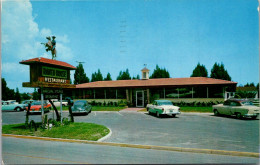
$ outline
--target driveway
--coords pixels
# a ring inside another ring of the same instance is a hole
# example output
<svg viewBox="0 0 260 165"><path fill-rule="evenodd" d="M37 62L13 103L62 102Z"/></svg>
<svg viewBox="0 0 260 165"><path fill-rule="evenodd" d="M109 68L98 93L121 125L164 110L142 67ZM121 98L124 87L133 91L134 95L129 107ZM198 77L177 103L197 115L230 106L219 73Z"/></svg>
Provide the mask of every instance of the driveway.
<svg viewBox="0 0 260 165"><path fill-rule="evenodd" d="M128 112L124 111L118 112L97 112L93 111L92 113L86 116L74 116L75 122L84 122L95 123L107 126L112 130L112 135L104 141L108 142L125 143L136 144L151 145L168 146L190 148L195 148L212 149L251 152L259 152L259 120L251 120L247 119L243 120L239 120L231 117L217 117L210 113L205 114L193 113L183 113L175 118L165 116L161 118L158 118L154 116L139 112ZM9 113L2 113L3 124L22 123L26 120L23 112L11 112ZM41 115L30 116L30 120L41 121ZM68 117L68 112L64 112L63 115ZM48 113L49 117L51 117L53 113Z"/></svg>

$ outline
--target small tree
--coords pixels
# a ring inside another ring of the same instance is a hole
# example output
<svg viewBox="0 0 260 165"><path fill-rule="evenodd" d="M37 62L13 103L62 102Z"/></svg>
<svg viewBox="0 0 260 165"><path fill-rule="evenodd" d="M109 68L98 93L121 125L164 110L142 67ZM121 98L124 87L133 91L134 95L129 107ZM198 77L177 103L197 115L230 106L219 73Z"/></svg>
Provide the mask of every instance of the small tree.
<svg viewBox="0 0 260 165"><path fill-rule="evenodd" d="M120 71L119 76L118 75L117 80L131 80L130 73L129 75L129 71L127 68L126 71Z"/></svg>
<svg viewBox="0 0 260 165"><path fill-rule="evenodd" d="M87 77L85 71L84 73L84 69L83 66L80 62L76 69L74 76L74 84L88 83L89 82L89 78Z"/></svg>
<svg viewBox="0 0 260 165"><path fill-rule="evenodd" d="M13 89L9 89L7 86L7 83L4 78L0 79L2 80L2 89L1 87L2 93L2 100L8 100L16 98L15 97L15 93Z"/></svg>
<svg viewBox="0 0 260 165"><path fill-rule="evenodd" d="M248 82L245 86L244 84L244 87L255 87L255 84L253 82L249 84Z"/></svg>
<svg viewBox="0 0 260 165"><path fill-rule="evenodd" d="M29 93L21 93L21 99L24 100L29 100L31 97L27 94Z"/></svg>
<svg viewBox="0 0 260 165"><path fill-rule="evenodd" d="M150 77L151 78L170 78L170 74L169 73L165 68L161 69L158 65L156 65L156 69L155 69Z"/></svg>
<svg viewBox="0 0 260 165"><path fill-rule="evenodd" d="M104 77L104 81L111 81L112 80L111 75L109 72L106 77L105 79Z"/></svg>
<svg viewBox="0 0 260 165"><path fill-rule="evenodd" d="M34 88L33 96L33 100L40 100L40 95L36 90L36 88Z"/></svg>
<svg viewBox="0 0 260 165"><path fill-rule="evenodd" d="M200 65L200 64L199 62L193 71L192 75L190 76L193 77L207 77L208 75L208 73L204 65Z"/></svg>
<svg viewBox="0 0 260 165"><path fill-rule="evenodd" d="M139 73L135 78L134 75L132 79L140 79Z"/></svg>

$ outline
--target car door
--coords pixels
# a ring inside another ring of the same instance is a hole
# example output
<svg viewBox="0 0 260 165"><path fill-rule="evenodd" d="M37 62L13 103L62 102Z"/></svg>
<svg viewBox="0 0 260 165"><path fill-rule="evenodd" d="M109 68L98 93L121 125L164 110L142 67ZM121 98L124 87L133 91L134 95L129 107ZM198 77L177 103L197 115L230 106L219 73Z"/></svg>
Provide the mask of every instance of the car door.
<svg viewBox="0 0 260 165"><path fill-rule="evenodd" d="M222 107L219 109L219 113L221 114L228 115L228 114L230 110L230 101L228 100L224 102Z"/></svg>
<svg viewBox="0 0 260 165"><path fill-rule="evenodd" d="M154 101L151 107L150 111L153 113L157 112L155 110L155 109L157 105L157 103L158 102Z"/></svg>

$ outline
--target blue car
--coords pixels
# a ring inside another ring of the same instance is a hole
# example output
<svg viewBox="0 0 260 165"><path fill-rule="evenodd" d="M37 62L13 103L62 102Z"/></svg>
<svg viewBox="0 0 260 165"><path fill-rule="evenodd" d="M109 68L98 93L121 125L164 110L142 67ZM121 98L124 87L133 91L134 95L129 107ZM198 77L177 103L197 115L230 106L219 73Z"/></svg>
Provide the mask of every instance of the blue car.
<svg viewBox="0 0 260 165"><path fill-rule="evenodd" d="M78 100L80 101L75 101L72 107L71 106L72 112L73 113L74 113L81 114L79 113L86 114L91 113L92 108L90 104L88 104L88 102L84 100Z"/></svg>

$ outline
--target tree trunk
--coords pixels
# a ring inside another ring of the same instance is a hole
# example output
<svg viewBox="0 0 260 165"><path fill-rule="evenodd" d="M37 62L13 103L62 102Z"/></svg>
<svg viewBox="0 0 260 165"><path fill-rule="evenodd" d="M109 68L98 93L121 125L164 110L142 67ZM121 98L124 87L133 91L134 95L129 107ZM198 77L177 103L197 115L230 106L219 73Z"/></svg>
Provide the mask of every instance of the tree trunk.
<svg viewBox="0 0 260 165"><path fill-rule="evenodd" d="M60 121L60 116L57 109L51 100L49 98L49 101L54 109L57 117L56 121Z"/></svg>

